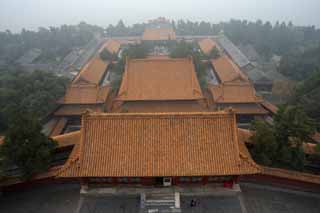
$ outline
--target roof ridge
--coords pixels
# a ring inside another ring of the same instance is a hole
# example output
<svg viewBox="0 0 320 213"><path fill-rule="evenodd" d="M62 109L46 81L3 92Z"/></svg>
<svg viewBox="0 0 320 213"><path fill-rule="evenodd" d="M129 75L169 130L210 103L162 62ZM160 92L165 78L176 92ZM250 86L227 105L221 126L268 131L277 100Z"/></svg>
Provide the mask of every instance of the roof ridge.
<svg viewBox="0 0 320 213"><path fill-rule="evenodd" d="M88 115L91 116L97 116L104 117L102 116L109 117L117 117L136 116L147 116L145 117L152 116L193 116L191 115L198 116L202 116L200 115L206 116L223 115L227 116L232 115L235 113L231 110L227 109L227 110L216 111L210 112L154 112L145 112L139 113L141 112L119 113L109 113L93 112L89 112Z"/></svg>
<svg viewBox="0 0 320 213"><path fill-rule="evenodd" d="M190 58L189 57L177 58L172 58L168 57L170 58L158 57L149 57L145 58L141 58L143 59L136 58L132 58L128 60L130 61L134 61L132 62L137 61L173 61L171 62L176 61L183 61L190 60Z"/></svg>
<svg viewBox="0 0 320 213"><path fill-rule="evenodd" d="M50 138L53 139L54 139L54 140L62 138L68 136L75 135L80 133L80 130L72 132L71 132L59 135L52 137Z"/></svg>
<svg viewBox="0 0 320 213"><path fill-rule="evenodd" d="M79 161L79 156L76 157L78 158L72 159L68 162L65 163L62 168L57 171L56 170L56 175L54 176L59 176L64 172L67 170L73 165Z"/></svg>
<svg viewBox="0 0 320 213"><path fill-rule="evenodd" d="M89 83L79 84L71 83L68 88L84 88L95 87L99 87L99 85L95 83L87 82Z"/></svg>
<svg viewBox="0 0 320 213"><path fill-rule="evenodd" d="M247 155L243 154L239 149L239 155L241 159L248 163L252 166L256 168L261 172L262 172L262 168L252 160L250 160L250 159Z"/></svg>

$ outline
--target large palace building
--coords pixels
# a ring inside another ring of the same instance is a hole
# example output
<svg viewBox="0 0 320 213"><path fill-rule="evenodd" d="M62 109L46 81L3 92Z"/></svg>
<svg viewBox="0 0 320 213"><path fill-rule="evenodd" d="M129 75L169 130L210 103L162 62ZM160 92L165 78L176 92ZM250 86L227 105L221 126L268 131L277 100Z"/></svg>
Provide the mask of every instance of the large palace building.
<svg viewBox="0 0 320 213"><path fill-rule="evenodd" d="M226 187L230 187L237 182L239 175L255 174L260 172L259 166L254 163L244 144L239 142L235 114L231 109L230 111L194 113L111 113L107 114L95 113L86 113L83 118L80 141L75 147L68 160L59 173L60 178L79 178L82 184L100 184L112 185L117 184L150 185L159 185L201 184L214 183Z"/></svg>

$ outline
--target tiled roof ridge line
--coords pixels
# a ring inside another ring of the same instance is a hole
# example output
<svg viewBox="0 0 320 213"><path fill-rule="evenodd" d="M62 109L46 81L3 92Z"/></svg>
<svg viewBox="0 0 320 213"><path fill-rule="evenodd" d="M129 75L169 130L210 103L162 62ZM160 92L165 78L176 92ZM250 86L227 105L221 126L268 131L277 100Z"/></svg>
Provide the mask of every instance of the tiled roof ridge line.
<svg viewBox="0 0 320 213"><path fill-rule="evenodd" d="M87 70L87 69L93 61L93 59L94 57L90 59L82 68L71 82L73 83L71 84L77 84L77 83L80 79L82 77L82 73L86 70ZM83 80L85 80L84 78Z"/></svg>
<svg viewBox="0 0 320 213"><path fill-rule="evenodd" d="M50 138L54 140L61 138L63 138L67 136L78 134L80 133L80 130L77 131L71 132L70 132L62 134L52 137Z"/></svg>
<svg viewBox="0 0 320 213"><path fill-rule="evenodd" d="M268 175L276 177L284 178L289 179L296 180L309 183L320 184L320 175L318 175L302 172L285 169L272 167L262 166L261 165L262 171L262 175Z"/></svg>
<svg viewBox="0 0 320 213"><path fill-rule="evenodd" d="M252 166L256 168L261 172L262 172L262 170L261 166L260 166L253 161L249 160L249 157L241 152L242 151L239 151L239 155L241 159L248 163Z"/></svg>
<svg viewBox="0 0 320 213"><path fill-rule="evenodd" d="M84 112L81 119L81 128L80 132L81 130L79 149L78 156L80 165L79 166L81 167L83 159L84 148L85 144L84 145L85 141L85 135L87 123L87 119L91 112L89 111L91 110L86 110L85 114ZM81 171L80 172L81 174Z"/></svg>
<svg viewBox="0 0 320 213"><path fill-rule="evenodd" d="M84 116L95 117L100 117L98 118L107 117L135 117L133 116L140 117L138 116L145 117L164 116L173 116L171 117L180 116L199 116L203 117L207 116L211 117L212 116L219 116L217 115L224 116L230 116L234 112L230 113L230 109L226 109L228 110L215 111L211 112L154 112L140 113L136 112L126 113L110 113L92 112L86 113L88 114Z"/></svg>
<svg viewBox="0 0 320 213"><path fill-rule="evenodd" d="M220 94L216 100L216 101L223 100L225 99L223 99L224 95L224 88L223 84L220 84L216 87L220 89Z"/></svg>
<svg viewBox="0 0 320 213"><path fill-rule="evenodd" d="M235 143L236 153L239 153L237 160L238 161L238 165L240 165L241 161L240 154L239 142L238 133L238 129L236 119L236 115L235 111L231 108L226 109L231 113L232 119L232 128L233 138Z"/></svg>
<svg viewBox="0 0 320 213"><path fill-rule="evenodd" d="M182 61L189 60L190 57L176 58L170 58L172 57L164 58L160 57L156 58L157 57L152 57L148 58L149 57L145 58L132 58L129 60L133 62L138 61L168 61L172 62L177 61Z"/></svg>
<svg viewBox="0 0 320 213"><path fill-rule="evenodd" d="M69 169L70 169L71 166L78 162L79 162L79 153L77 153L77 157L74 159L72 159L68 162L64 164L62 168L57 171L56 170L55 176L59 176L63 174L63 173Z"/></svg>
<svg viewBox="0 0 320 213"><path fill-rule="evenodd" d="M119 91L120 92L121 90L122 84L124 88L122 93L119 93L117 99L121 98L121 97L126 95L128 90L128 76L129 64L131 60L130 61L128 57L126 57L125 62L125 69L124 67L123 77L122 77L120 86Z"/></svg>
<svg viewBox="0 0 320 213"><path fill-rule="evenodd" d="M195 83L194 81L198 81L197 75L196 74L195 65L194 65L192 56L188 56L189 62L190 63L192 68L191 73L192 71L191 83L191 87L192 87L194 92L197 94L202 96L201 88L200 91L196 88Z"/></svg>

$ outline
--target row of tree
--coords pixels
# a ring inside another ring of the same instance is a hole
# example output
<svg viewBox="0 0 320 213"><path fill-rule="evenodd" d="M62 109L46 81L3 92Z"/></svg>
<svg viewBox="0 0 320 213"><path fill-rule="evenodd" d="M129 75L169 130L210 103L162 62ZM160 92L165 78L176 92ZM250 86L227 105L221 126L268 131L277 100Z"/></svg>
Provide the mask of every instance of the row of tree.
<svg viewBox="0 0 320 213"><path fill-rule="evenodd" d="M222 22L214 24L209 22L196 22L181 20L171 22L172 26L176 31L178 35L216 35L223 31L235 44L252 44L260 54L268 58L273 54L282 55L294 53L301 49L307 49L319 45L320 39L320 30L312 26L308 26L302 27L294 26L291 22L287 23L283 22L281 23L277 22L273 25L269 22L263 22L259 20L254 22L243 20L232 20L228 22ZM8 31L0 32L0 59L9 62L13 62L24 53L32 48L37 48L42 50L41 58L44 60L49 60L53 61L66 55L73 48L82 46L88 43L97 34L108 36L141 36L148 23L139 23L127 27L121 19L116 25L110 25L105 29L101 27L90 25L83 22L77 25L63 25L59 27L41 28L37 31L24 30L20 33L15 34Z"/></svg>
<svg viewBox="0 0 320 213"><path fill-rule="evenodd" d="M100 27L91 25L82 22L77 25L63 25L60 27L51 27L47 28L41 27L37 31L33 31L24 29L19 33L13 33L8 30L4 32L0 32L0 59L4 60L8 63L12 63L30 49L35 48L42 50L41 56L42 61L54 61L62 58L66 55L74 48L83 46L87 44L98 33L102 35L104 33L104 29Z"/></svg>
<svg viewBox="0 0 320 213"><path fill-rule="evenodd" d="M286 76L294 80L300 81L305 80L316 73L320 68L320 45L306 50L299 50L291 51L287 53L282 57L279 68L279 71Z"/></svg>
<svg viewBox="0 0 320 213"><path fill-rule="evenodd" d="M181 20L170 22L178 35L216 35L223 32L234 42L237 44L252 44L258 52L264 56L269 57L273 54L283 55L289 52L289 51L298 47L305 46L312 47L315 43L319 43L320 39L320 30L315 28L314 26L306 26L302 27L298 26L294 26L291 22L287 23L283 22L277 22L273 25L269 22L263 22L259 20L255 22L243 20L235 20L233 19L228 22L222 22L215 24L208 22L200 21L202 22L196 22ZM110 25L106 30L108 36L141 36L147 24L144 23L127 26L120 20L116 26Z"/></svg>

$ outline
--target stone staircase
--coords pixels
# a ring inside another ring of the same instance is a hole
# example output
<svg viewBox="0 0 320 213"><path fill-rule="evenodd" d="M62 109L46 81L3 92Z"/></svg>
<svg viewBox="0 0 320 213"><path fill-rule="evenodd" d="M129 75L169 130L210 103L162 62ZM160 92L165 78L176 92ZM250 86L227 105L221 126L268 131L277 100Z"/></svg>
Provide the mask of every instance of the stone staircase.
<svg viewBox="0 0 320 213"><path fill-rule="evenodd" d="M178 192L166 193L154 193L150 192L152 193L141 193L140 208L140 213L179 213L181 212L180 205L180 195Z"/></svg>

